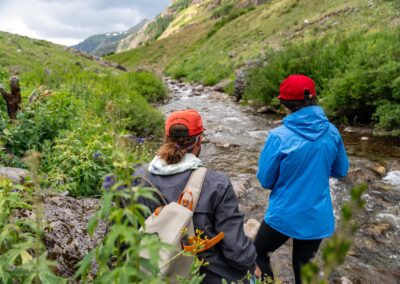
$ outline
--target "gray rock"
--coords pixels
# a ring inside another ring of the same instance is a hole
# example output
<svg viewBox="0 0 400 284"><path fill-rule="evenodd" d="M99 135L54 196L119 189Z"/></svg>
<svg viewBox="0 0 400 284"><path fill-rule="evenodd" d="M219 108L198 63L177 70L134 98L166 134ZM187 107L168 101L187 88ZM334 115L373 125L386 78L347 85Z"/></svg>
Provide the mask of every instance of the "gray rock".
<svg viewBox="0 0 400 284"><path fill-rule="evenodd" d="M59 274L65 277L69 277L74 274L76 265L87 253L100 243L106 232L107 228L107 224L100 222L98 227L92 237L87 233L87 224L90 218L100 207L100 200L91 198L79 199L63 196L56 196L52 197L48 197L44 199L45 217L45 222L49 225L45 234L44 239L45 244L49 253L49 258L57 260L58 265L57 268Z"/></svg>
<svg viewBox="0 0 400 284"><path fill-rule="evenodd" d="M226 79L222 81L221 82L214 86L214 91L221 92L225 92L227 87L231 82L231 80L230 79Z"/></svg>
<svg viewBox="0 0 400 284"><path fill-rule="evenodd" d="M257 113L276 113L276 112L272 107L268 106L264 106L260 108L257 111Z"/></svg>
<svg viewBox="0 0 400 284"><path fill-rule="evenodd" d="M193 89L194 91L203 92L205 87L203 86L205 85L200 85L202 84L195 86Z"/></svg>
<svg viewBox="0 0 400 284"><path fill-rule="evenodd" d="M236 76L234 86L234 97L235 97L237 102L239 102L242 98L244 94L245 88L245 72L242 70L240 69L236 71Z"/></svg>
<svg viewBox="0 0 400 284"><path fill-rule="evenodd" d="M4 167L0 166L0 177L4 177L10 179L14 182L19 183L23 183L25 180L30 174L30 172L24 169L8 167Z"/></svg>

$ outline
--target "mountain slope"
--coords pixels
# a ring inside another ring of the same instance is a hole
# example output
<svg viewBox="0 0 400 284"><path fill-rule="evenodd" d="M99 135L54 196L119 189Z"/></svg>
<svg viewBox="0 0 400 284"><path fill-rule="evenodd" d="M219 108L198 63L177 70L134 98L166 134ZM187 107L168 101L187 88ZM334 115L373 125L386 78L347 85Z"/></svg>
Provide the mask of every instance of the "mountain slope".
<svg viewBox="0 0 400 284"><path fill-rule="evenodd" d="M11 75L25 74L31 72L41 69L47 68L49 73L52 70L61 69L63 70L74 69L78 67L96 72L101 72L115 70L110 68L106 68L94 61L84 57L76 55L69 51L66 47L42 40L38 40L4 32L0 32L0 68L6 70Z"/></svg>
<svg viewBox="0 0 400 284"><path fill-rule="evenodd" d="M270 49L278 49L292 42L301 42L332 34L340 33L344 35L357 31L369 32L399 25L399 11L395 6L396 1L342 0L332 1L324 0L320 1L312 0L285 0L261 1L228 1L204 0L202 1L192 1L190 6L182 10L167 27L157 40L148 42L143 46L136 49L111 56L108 58L131 68L145 68L161 70L166 70L168 74L202 82L208 84L214 84L226 78L233 76L235 70L247 62L256 60ZM254 6L253 10L245 7Z"/></svg>
<svg viewBox="0 0 400 284"><path fill-rule="evenodd" d="M121 41L128 37L134 36L139 31L148 23L147 18L126 31L120 32L114 32L102 34L91 36L80 43L71 47L78 50L96 55L101 56L108 54L113 53L117 50L117 48Z"/></svg>

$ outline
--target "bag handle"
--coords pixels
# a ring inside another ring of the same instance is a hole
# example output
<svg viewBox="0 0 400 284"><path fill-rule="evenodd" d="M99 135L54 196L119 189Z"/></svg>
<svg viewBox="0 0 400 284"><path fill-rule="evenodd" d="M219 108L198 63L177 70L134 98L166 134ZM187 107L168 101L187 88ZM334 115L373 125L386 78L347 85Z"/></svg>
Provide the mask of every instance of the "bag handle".
<svg viewBox="0 0 400 284"><path fill-rule="evenodd" d="M204 179L207 172L207 168L203 167L200 167L192 172L188 182L185 187L178 200L178 203L186 207L188 207L184 204L188 204L192 205L188 208L194 212L203 187ZM189 195L186 193L190 193L191 200L189 200L185 199L185 195Z"/></svg>
<svg viewBox="0 0 400 284"><path fill-rule="evenodd" d="M210 249L220 242L224 237L224 233L222 232L221 232L213 238L209 240L203 240L197 237L192 237L188 240L190 245L183 245L183 247L184 251L189 252L193 254L200 253Z"/></svg>

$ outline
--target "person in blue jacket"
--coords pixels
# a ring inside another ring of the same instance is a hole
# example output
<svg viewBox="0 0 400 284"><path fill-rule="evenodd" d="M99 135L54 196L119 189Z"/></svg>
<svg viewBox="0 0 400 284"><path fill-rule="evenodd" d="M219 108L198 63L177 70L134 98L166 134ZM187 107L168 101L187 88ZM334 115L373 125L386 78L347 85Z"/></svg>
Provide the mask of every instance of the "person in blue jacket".
<svg viewBox="0 0 400 284"><path fill-rule="evenodd" d="M318 250L322 239L331 236L335 231L333 209L330 195L329 182L330 177L341 178L347 175L349 163L341 136L336 127L328 121L323 109L317 105L315 89L313 80L303 75L291 75L280 85L280 94L278 98L287 109L289 114L283 121L283 125L270 131L267 140L260 156L257 177L263 188L270 189L269 205L266 214L255 239L255 243L257 254L257 263L261 270L263 275L273 278L273 274L270 264L270 254L284 244L289 238L293 238L293 247L292 260L296 284L301 283L300 268L312 259Z"/></svg>

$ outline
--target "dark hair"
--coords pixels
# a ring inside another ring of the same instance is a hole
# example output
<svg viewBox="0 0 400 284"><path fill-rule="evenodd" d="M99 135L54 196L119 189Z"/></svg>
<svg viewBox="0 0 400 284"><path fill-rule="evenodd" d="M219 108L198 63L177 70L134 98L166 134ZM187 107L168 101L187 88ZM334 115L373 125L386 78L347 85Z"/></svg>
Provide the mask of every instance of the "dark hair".
<svg viewBox="0 0 400 284"><path fill-rule="evenodd" d="M299 100L280 100L280 103L286 107L291 111L294 112L299 110L305 107L309 106L318 105L317 99L314 95L311 99Z"/></svg>
<svg viewBox="0 0 400 284"><path fill-rule="evenodd" d="M181 124L175 124L177 125L172 125L169 131L171 136L165 136L164 142L157 152L157 154L160 158L164 160L169 164L176 164L180 162L183 157L186 153L188 151L192 150L192 146L197 142L197 136L188 136L189 129L185 125Z"/></svg>

